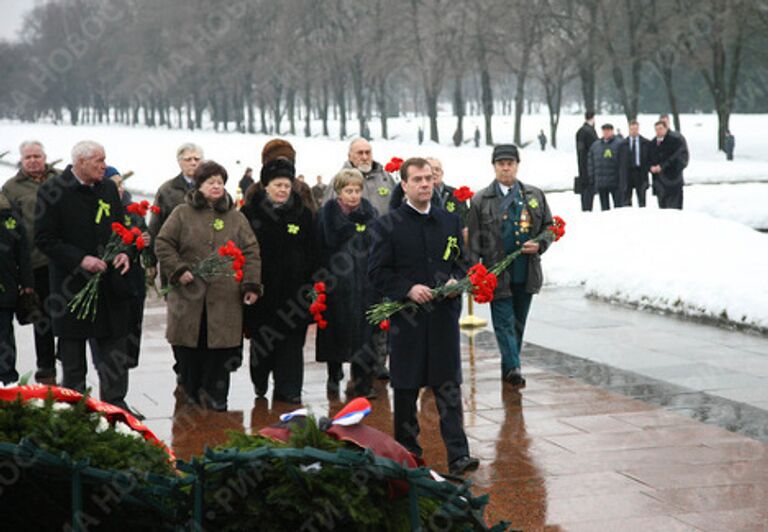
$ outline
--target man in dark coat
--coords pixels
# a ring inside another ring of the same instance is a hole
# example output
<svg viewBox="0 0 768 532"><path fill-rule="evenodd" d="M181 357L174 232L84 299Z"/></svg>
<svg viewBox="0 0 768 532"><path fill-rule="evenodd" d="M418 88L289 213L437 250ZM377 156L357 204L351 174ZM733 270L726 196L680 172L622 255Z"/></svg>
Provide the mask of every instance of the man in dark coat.
<svg viewBox="0 0 768 532"><path fill-rule="evenodd" d="M639 123L634 120L629 123L629 136L619 145L619 196L622 206L632 206L632 194L634 189L637 197L638 204L641 208L646 206L646 192L649 185L649 165L651 145L650 141L639 134Z"/></svg>
<svg viewBox="0 0 768 532"><path fill-rule="evenodd" d="M585 114L585 122L578 131L576 135L576 146L578 165L579 177L581 184L581 205L582 211L592 211L595 191L593 182L591 184L588 168L588 158L589 150L592 145L598 138L597 134L594 127L595 120L593 111L587 111Z"/></svg>
<svg viewBox="0 0 768 532"><path fill-rule="evenodd" d="M613 126L605 123L602 127L603 138L592 144L589 151L588 162L588 170L590 181L599 195L602 211L610 210L610 198L612 198L614 207L622 206L622 202L619 198L619 165L618 152L622 140L615 136Z"/></svg>
<svg viewBox="0 0 768 532"><path fill-rule="evenodd" d="M686 138L679 132L671 128L670 118L668 114L661 114L658 121L662 121L668 131L668 135L677 139L680 141L679 152L676 156L682 162L682 171L689 165L690 155Z"/></svg>
<svg viewBox="0 0 768 532"><path fill-rule="evenodd" d="M441 434L446 445L450 472L456 474L478 467L479 461L471 457L464 429L460 385L462 381L458 321L461 311L461 300L458 296L435 301L430 290L441 283L452 283L466 274L461 264L464 260L463 241L458 218L441 209L432 208L430 201L433 193L433 173L427 161L419 158L405 160L401 168L402 186L408 200L396 210L378 220L374 227L374 241L369 259L369 274L374 287L387 298L395 301L408 300L430 307L414 313L399 313L391 317L390 342L391 353L390 362L391 384L394 390L394 431L396 440L419 457L423 453L418 441L417 401L421 387L430 386L434 392L440 417Z"/></svg>
<svg viewBox="0 0 768 532"><path fill-rule="evenodd" d="M85 392L87 367L85 355L86 339L93 338L98 343L99 355L94 361L99 377L101 399L118 407L127 408L125 401L128 385L126 339L129 310L127 300L130 290L123 276L130 268L130 259L126 253L119 253L109 265L99 258L112 235L111 223L124 221L124 211L115 183L103 179L106 167L104 148L95 142L84 141L75 145L72 151L72 165L67 167L61 175L43 184L38 191L37 211L40 215L35 231L35 243L50 260L51 296L54 334L59 338L59 347L63 370L63 386L81 392ZM95 319L78 319L66 306L73 296L85 286L91 276L100 272L102 276L98 286L98 297Z"/></svg>
<svg viewBox="0 0 768 532"><path fill-rule="evenodd" d="M47 303L49 292L49 275L48 258L34 245L35 211L38 190L42 184L60 173L46 163L46 155L43 145L36 141L26 141L20 145L21 167L17 174L3 185L3 192L16 211L21 213L27 234L27 242L30 249L31 266L34 278L34 290L41 303L37 317L33 322L37 366L34 379L40 384L56 384L56 357L55 340Z"/></svg>
<svg viewBox="0 0 768 532"><path fill-rule="evenodd" d="M725 135L724 144L724 150L727 156L727 160L732 161L734 157L735 141L735 136L728 130Z"/></svg>
<svg viewBox="0 0 768 532"><path fill-rule="evenodd" d="M683 188L684 184L683 171L688 150L683 150L683 142L680 136L672 135L663 121L659 120L655 125L656 138L652 148L650 161L651 165L650 170L654 176L653 185L658 200L659 208L668 208L683 209Z"/></svg>
<svg viewBox="0 0 768 532"><path fill-rule="evenodd" d="M33 279L26 231L21 215L13 210L11 204L4 195L0 193L0 287L0 353L0 383L9 384L18 381L19 376L16 367L16 347L13 324L14 311L21 293L30 294L33 290Z"/></svg>
<svg viewBox="0 0 768 532"><path fill-rule="evenodd" d="M533 295L538 292L542 284L541 254L547 250L547 241L529 242L530 239L538 235L552 223L552 217L544 194L540 189L520 182L517 178L519 163L519 151L515 145L499 145L494 148L492 159L496 178L489 186L477 193L473 199L468 218L470 257L473 263L481 262L489 269L510 253L522 250L523 254L498 276L498 285L491 303L491 311L494 331L501 355L502 380L514 386L525 386L526 382L521 372L521 349L526 322Z"/></svg>
<svg viewBox="0 0 768 532"><path fill-rule="evenodd" d="M185 143L178 148L176 154L178 163L181 171L177 176L164 182L159 188L155 196L154 203L160 210L158 214L152 214L148 227L151 238L150 248L150 266L146 270L147 278L153 282L157 273L157 261L154 255L154 242L162 227L175 207L184 203L184 199L188 191L194 188L194 173L204 156L202 148L194 143ZM161 278L161 283L164 287L168 280Z"/></svg>

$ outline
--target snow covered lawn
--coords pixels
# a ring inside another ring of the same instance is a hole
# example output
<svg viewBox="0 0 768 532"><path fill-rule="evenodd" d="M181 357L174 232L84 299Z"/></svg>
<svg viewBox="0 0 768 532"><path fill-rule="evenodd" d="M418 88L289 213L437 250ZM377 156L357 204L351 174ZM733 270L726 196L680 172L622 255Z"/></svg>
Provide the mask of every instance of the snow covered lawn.
<svg viewBox="0 0 768 532"><path fill-rule="evenodd" d="M698 212L662 210L619 209L588 214L572 213L567 216L567 234L562 240L552 246L543 259L545 282L555 285L571 286L583 284L588 295L695 316L723 319L768 330L768 235L757 232L741 224L718 219Z"/></svg>

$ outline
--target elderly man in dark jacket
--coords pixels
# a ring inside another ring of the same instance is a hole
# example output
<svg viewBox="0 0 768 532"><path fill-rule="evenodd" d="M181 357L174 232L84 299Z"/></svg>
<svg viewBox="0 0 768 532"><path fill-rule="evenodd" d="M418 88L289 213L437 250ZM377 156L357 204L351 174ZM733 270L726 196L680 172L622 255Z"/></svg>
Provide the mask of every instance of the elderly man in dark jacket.
<svg viewBox="0 0 768 532"><path fill-rule="evenodd" d="M603 138L596 142L590 147L588 159L588 170L590 179L599 195L602 211L610 210L610 198L612 198L614 207L622 206L622 202L619 197L619 149L622 139L614 135L614 127L610 124L604 124L602 128Z"/></svg>
<svg viewBox="0 0 768 532"><path fill-rule="evenodd" d="M682 149L684 145L680 136L671 134L664 122L660 120L655 124L656 138L652 145L650 161L651 165L650 170L654 177L654 189L658 200L659 208L668 208L683 209L683 188L684 184L683 171L687 162L687 150Z"/></svg>
<svg viewBox="0 0 768 532"><path fill-rule="evenodd" d="M632 206L632 193L634 189L640 207L646 207L646 192L649 186L649 180L650 156L651 144L649 140L639 134L639 123L635 119L629 123L629 136L621 142L619 149L619 195L622 206Z"/></svg>
<svg viewBox="0 0 768 532"><path fill-rule="evenodd" d="M595 190L588 171L588 158L589 150L592 145L598 138L597 134L594 127L595 120L593 111L587 111L585 114L585 122L578 131L576 135L576 146L579 176L581 187L580 193L581 199L581 207L582 211L592 211Z"/></svg>
<svg viewBox="0 0 768 532"><path fill-rule="evenodd" d="M56 359L55 340L52 329L51 320L46 303L49 296L49 277L48 258L34 245L35 211L38 190L42 184L60 173L46 163L46 155L43 145L37 141L27 141L20 144L21 167L16 175L4 184L2 190L14 209L22 215L28 243L30 250L31 264L34 280L34 290L42 304L38 310L39 315L34 321L34 334L37 365L35 380L42 384L56 384Z"/></svg>
<svg viewBox="0 0 768 532"><path fill-rule="evenodd" d="M495 146L492 157L496 179L487 187L474 196L468 218L470 257L473 263L481 262L489 269L509 254L522 249L523 255L513 262L498 278L498 285L491 303L492 323L501 354L502 379L514 386L525 386L526 382L522 375L520 355L524 330L533 294L538 293L543 281L540 256L547 248L547 241L528 242L552 224L552 218L544 193L539 189L518 181L519 155L517 147L511 144Z"/></svg>
<svg viewBox="0 0 768 532"><path fill-rule="evenodd" d="M177 176L164 182L155 194L154 205L159 208L159 214L152 214L148 227L151 236L150 251L150 257L151 267L147 268L146 273L148 279L153 280L157 273L157 261L154 255L154 246L157 235L175 207L185 202L185 197L188 191L194 188L194 174L204 156L202 148L194 143L184 143L177 150L176 157L181 171ZM166 279L161 279L163 286L167 284Z"/></svg>
<svg viewBox="0 0 768 532"><path fill-rule="evenodd" d="M461 311L461 299L456 297L435 301L430 290L439 284L462 278L465 273L462 264L464 256L460 223L457 217L430 205L434 186L432 170L425 159L415 158L404 162L401 168L402 184L407 201L394 211L378 220L373 229L374 241L369 259L369 274L374 287L389 300L409 300L421 305L430 304L429 308L413 314L398 313L391 318L390 343L391 351L390 364L391 384L394 390L394 430L396 440L417 456L423 452L418 442L417 402L420 388L428 385L434 392L440 418L441 435L446 446L450 473L458 474L478 467L478 460L470 456L462 419L461 368L458 321Z"/></svg>
<svg viewBox="0 0 768 532"><path fill-rule="evenodd" d="M67 167L61 175L43 184L38 192L37 211L42 214L35 228L35 243L50 260L51 298L54 334L59 338L59 347L63 370L63 386L84 393L86 386L86 371L85 344L87 339L94 338L98 345L99 355L94 361L99 377L101 399L118 407L127 408L125 401L128 385L126 342L129 310L128 305L129 288L123 276L130 269L130 260L126 253L119 253L109 265L99 258L112 235L111 223L124 221L124 210L115 183L103 179L106 167L104 147L94 142L84 141L75 145L72 151L72 165ZM66 305L78 291L84 287L90 277L100 271L103 276L100 283L95 319L78 319Z"/></svg>
<svg viewBox="0 0 768 532"><path fill-rule="evenodd" d="M394 179L386 172L381 164L373 159L372 148L369 142L363 138L356 138L350 142L348 157L342 168L356 168L362 173L365 179L363 191L363 197L371 203L379 215L388 214L392 193L395 187ZM323 203L336 197L332 180L325 192Z"/></svg>

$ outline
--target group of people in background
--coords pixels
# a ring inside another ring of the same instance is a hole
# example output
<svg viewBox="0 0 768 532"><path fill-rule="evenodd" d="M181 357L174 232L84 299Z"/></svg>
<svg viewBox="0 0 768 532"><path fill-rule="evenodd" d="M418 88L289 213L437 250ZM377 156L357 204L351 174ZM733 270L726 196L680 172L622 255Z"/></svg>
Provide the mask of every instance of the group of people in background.
<svg viewBox="0 0 768 532"><path fill-rule="evenodd" d="M639 123L635 120L629 121L629 135L625 138L615 133L613 124L606 123L601 126L602 135L599 139L595 127L595 115L592 111L585 113L585 122L576 134L576 144L578 171L574 191L581 196L581 207L583 211L592 211L595 194L599 197L601 209L606 210L617 207L632 206L634 194L640 207L645 207L647 190L651 188L658 201L659 208L683 209L683 172L689 162L689 153L686 139L679 133L671 129L668 115L661 115L654 125L655 135L654 139L648 139L639 134Z"/></svg>
<svg viewBox="0 0 768 532"><path fill-rule="evenodd" d="M242 366L245 340L249 340L247 363L256 397L265 397L272 383L273 400L294 404L302 403L305 337L313 320L308 308L313 294L322 283L324 326L316 328L316 360L327 364L327 393L339 394L345 363L351 365L346 397L364 396L375 400L374 378L389 378L394 392L394 433L397 440L416 455L422 454L418 441L417 402L421 388L430 387L435 394L450 471L457 474L477 467L479 461L470 455L462 419L459 319L462 298L433 299L431 287L463 278L471 262L491 263L519 249L525 256L501 275L492 310L494 328L501 354L501 380L513 386L525 386L519 354L531 298L542 285L540 258L547 246L529 241L553 221L543 192L517 180L520 153L515 145L496 145L491 160L495 175L488 187L478 192L469 208L443 180L442 162L434 158L411 158L401 164L399 182L374 159L370 142L360 137L350 143L347 161L327 186L319 175L312 188L296 175L296 151L288 141L274 138L263 146L258 180L249 168L240 180L238 199L226 193L227 169L205 157L201 146L185 143L175 152L180 172L157 189L149 224L135 211L119 170L107 165L105 147L90 141L78 142L72 150L72 163L59 173L48 166L41 142L23 142L19 173L5 184L0 200L0 239L7 250L0 261L0 348L0 378L4 384L18 380L12 320L20 298L35 298L36 381L86 392L86 344L90 346L102 400L131 411L126 399L130 369L139 364L143 309L148 286L163 287L167 306L166 337L172 349L178 390L185 402L214 410L226 411L231 373ZM385 298L431 304L429 312L393 316L389 330L367 322L366 309ZM233 244L242 258L240 278L230 275L203 276L196 267L207 257ZM147 246L141 252L132 248L106 261L101 258L117 222L137 228ZM79 320L67 303L95 276L101 277L94 319ZM56 359L64 372L57 380Z"/></svg>

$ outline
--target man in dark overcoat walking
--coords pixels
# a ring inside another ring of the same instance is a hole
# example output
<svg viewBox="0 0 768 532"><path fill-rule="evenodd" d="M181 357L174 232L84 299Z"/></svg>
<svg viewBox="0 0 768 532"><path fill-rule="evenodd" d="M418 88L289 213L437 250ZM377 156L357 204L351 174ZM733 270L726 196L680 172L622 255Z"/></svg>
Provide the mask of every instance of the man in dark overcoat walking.
<svg viewBox="0 0 768 532"><path fill-rule="evenodd" d="M590 148L594 142L598 140L598 136L594 127L595 120L593 111L587 111L585 114L585 122L577 132L576 137L576 145L578 168L578 174L581 186L579 193L581 197L581 207L582 211L592 211L595 192L594 184L590 180L590 176L588 170L588 157Z"/></svg>
<svg viewBox="0 0 768 532"><path fill-rule="evenodd" d="M686 165L687 151L683 149L683 142L679 135L672 135L663 121L659 120L655 125L656 138L652 145L650 170L653 175L653 186L658 200L659 208L666 208L683 209L683 188L684 184L683 171Z"/></svg>
<svg viewBox="0 0 768 532"><path fill-rule="evenodd" d="M430 203L433 193L433 171L425 159L413 158L404 162L400 170L406 201L401 206L377 221L373 229L374 241L369 259L369 274L374 287L387 298L394 301L409 300L426 307L414 313L401 312L391 318L390 341L390 366L391 384L394 390L394 430L396 440L419 457L423 453L418 441L417 402L421 388L427 386L433 389L440 417L441 434L447 449L449 471L456 475L478 467L479 461L471 456L463 426L462 398L460 385L462 381L458 322L461 311L461 299L456 297L434 300L431 289L443 283L450 283L463 277L465 256L459 218L435 207Z"/></svg>
<svg viewBox="0 0 768 532"><path fill-rule="evenodd" d="M95 339L100 354L93 360L99 376L100 399L127 410L125 401L128 385L127 351L126 340L128 325L130 288L123 276L130 268L130 259L126 253L119 253L110 264L100 258L112 234L111 223L124 221L124 211L115 183L103 179L106 167L104 148L96 142L84 141L75 145L72 151L72 164L59 176L44 183L39 189L36 209L39 217L35 229L35 243L49 259L51 297L50 304L54 335L59 338L59 348L63 369L63 387L85 392L87 367L85 355L86 339ZM72 297L85 286L91 276L101 272L103 277L100 282L95 319L78 319L67 306Z"/></svg>

